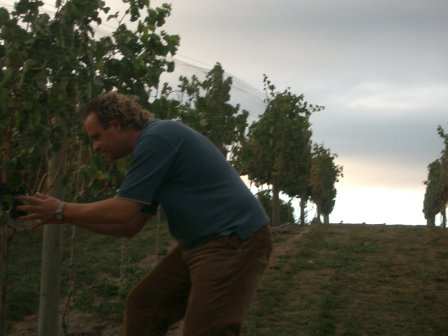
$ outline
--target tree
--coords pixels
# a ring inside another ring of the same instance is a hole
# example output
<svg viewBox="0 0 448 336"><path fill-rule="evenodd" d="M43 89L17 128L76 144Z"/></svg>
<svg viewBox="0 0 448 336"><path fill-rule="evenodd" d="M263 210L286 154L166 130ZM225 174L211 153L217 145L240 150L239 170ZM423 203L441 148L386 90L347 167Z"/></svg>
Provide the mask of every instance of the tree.
<svg viewBox="0 0 448 336"><path fill-rule="evenodd" d="M0 150L7 156L1 163L0 170L9 183L16 185L24 182L23 168L41 158L46 159L41 150L56 152L61 145L61 138L76 139L70 145L86 140L82 136L82 119L79 114L82 106L94 96L101 92L114 89L139 96L141 104L148 105L149 97L154 88L158 86L160 74L165 71L173 71L174 63L166 57L175 54L180 37L157 31L170 13L171 7L165 4L155 9L149 7L149 1L125 1L129 6L120 21L117 29L108 36L97 39L95 35L96 28L102 24L101 14L107 14L110 10L103 1L87 0L57 1L57 10L53 17L45 13L40 13L41 1L22 0L16 3L14 11L10 13L4 8L0 8L0 124L3 137L0 141ZM137 25L136 31L128 29L122 21L126 17ZM119 17L117 13L108 16L108 21ZM31 174L27 185L32 184L35 174ZM60 125L55 125L55 117L59 118ZM33 192L37 188L27 188Z"/></svg>
<svg viewBox="0 0 448 336"><path fill-rule="evenodd" d="M225 78L225 73L220 63L217 63L207 74L205 80L201 82L195 75L189 80L184 77L180 78L181 82L179 86L181 92L187 96L186 103L180 113L182 121L206 136L216 145L225 156L231 151L231 147L241 142L244 137L247 126L248 111L244 110L240 112L240 105L234 106L230 104L230 93L232 85L232 77Z"/></svg>
<svg viewBox="0 0 448 336"><path fill-rule="evenodd" d="M334 160L337 156L336 154L332 154L330 150L323 147L323 145L318 145L316 144L313 146L311 168L311 177L310 181L311 185L311 199L316 204L317 210L317 221L321 223L321 215L323 215L325 224L329 224L329 215L333 210L335 203L337 191L335 187L335 183L338 182L340 177L342 177L342 167L335 164Z"/></svg>
<svg viewBox="0 0 448 336"><path fill-rule="evenodd" d="M443 128L440 125L437 130L439 135L443 140L445 146L441 153L441 157L428 165L428 174L427 179L424 183L426 187L423 205L423 212L428 226L435 226L435 216L440 213L442 216L442 227L446 228L446 210L448 202L448 134L444 132Z"/></svg>
<svg viewBox="0 0 448 336"><path fill-rule="evenodd" d="M175 92L168 83L164 83L158 94L157 92L157 98L151 103L150 110L157 118L164 119L175 119L180 118L181 101L174 99L170 99L170 95Z"/></svg>
<svg viewBox="0 0 448 336"><path fill-rule="evenodd" d="M104 37L99 40L99 46L95 49L96 53L94 57L98 60L97 69L101 75L96 78L103 81L103 90L109 90L116 89L122 93L139 96L141 105L148 107L151 95L155 88L159 86L159 80L162 73L174 71L174 61L166 56L175 56L180 39L178 35L169 35L163 30L159 30L164 24L171 11L171 5L163 4L157 8L150 8L150 0L135 0L129 1L129 7L125 14L129 16L129 20L137 25L136 30L131 30L121 20L116 30L109 36ZM118 17L117 13L110 17Z"/></svg>
<svg viewBox="0 0 448 336"><path fill-rule="evenodd" d="M428 165L428 174L427 179L424 183L426 186L423 205L423 212L428 226L435 227L435 218L437 214L441 211L442 195L442 163L439 158Z"/></svg>
<svg viewBox="0 0 448 336"><path fill-rule="evenodd" d="M123 15L116 30L110 36L95 38L95 31L102 23L101 16L111 11L102 0L88 0L56 1L57 11L52 17L42 11L43 1L19 0L10 14L5 8L0 8L0 128L2 135L0 142L0 151L2 158L0 164L1 182L14 188L21 186L30 192L50 190L54 186L65 181L65 190L78 190L77 197L98 194L100 189L92 190L102 181L115 181L113 172L120 176L120 164L112 166L105 165L90 151L83 150L86 139L83 135L80 112L84 104L98 93L108 90L117 89L125 93L132 93L139 96L143 105L147 105L152 89L158 85L160 74L165 71L173 71L174 63L167 57L175 54L179 41L178 35L169 35L159 29L164 23L171 10L170 6L165 4L156 9L150 8L148 0L138 0L125 1L129 6ZM40 334L51 335L58 330L50 321L48 327L40 328ZM123 22L125 18L136 24L136 31L128 29ZM118 19L119 13L107 16L107 21ZM0 223L7 222L3 211L0 215ZM84 188L91 187L89 192L78 191L80 186ZM55 225L43 231L57 230ZM45 309L58 303L43 305ZM56 274L58 270L52 269L50 273ZM4 230L9 230L10 225L6 224Z"/></svg>
<svg viewBox="0 0 448 336"><path fill-rule="evenodd" d="M294 209L290 201L280 200L280 223L285 224L295 224ZM264 208L267 213L271 213L272 209L271 205L272 203L272 192L269 190L263 190L265 191L260 191L255 195Z"/></svg>
<svg viewBox="0 0 448 336"><path fill-rule="evenodd" d="M249 128L248 136L234 152L233 163L242 175L248 175L249 179L259 186L266 184L272 186L273 201L272 206L272 225L277 226L279 222L279 194L281 189L291 196L303 196L308 186L308 180L311 155L311 133L309 118L312 112L321 111L322 107L308 104L302 95L297 96L288 89L281 92L275 92L275 87L265 75L264 84L267 100L267 106L265 112Z"/></svg>

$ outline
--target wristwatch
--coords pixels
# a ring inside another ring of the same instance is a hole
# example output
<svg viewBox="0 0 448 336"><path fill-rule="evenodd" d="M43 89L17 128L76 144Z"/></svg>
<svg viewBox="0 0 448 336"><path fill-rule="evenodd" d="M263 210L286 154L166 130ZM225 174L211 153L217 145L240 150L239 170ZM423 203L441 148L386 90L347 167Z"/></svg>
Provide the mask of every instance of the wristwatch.
<svg viewBox="0 0 448 336"><path fill-rule="evenodd" d="M55 218L58 220L63 220L64 218L64 209L66 202L60 202L58 205L58 206L55 213Z"/></svg>

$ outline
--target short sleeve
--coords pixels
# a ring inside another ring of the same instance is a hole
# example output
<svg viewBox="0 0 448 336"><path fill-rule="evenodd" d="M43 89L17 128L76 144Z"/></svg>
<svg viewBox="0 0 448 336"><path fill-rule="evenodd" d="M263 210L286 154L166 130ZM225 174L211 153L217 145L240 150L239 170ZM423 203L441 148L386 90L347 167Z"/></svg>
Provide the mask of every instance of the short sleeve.
<svg viewBox="0 0 448 336"><path fill-rule="evenodd" d="M164 140L158 136L151 135L147 135L140 139L137 143L133 153L133 158L128 172L123 181L117 194L117 197L134 200L144 204L151 205L154 201L154 197L159 187L167 176L172 168L175 156L175 149Z"/></svg>
<svg viewBox="0 0 448 336"><path fill-rule="evenodd" d="M155 201L150 204L151 205L146 204L142 207L141 212L146 214L155 215L157 214L157 211L159 204L157 201Z"/></svg>

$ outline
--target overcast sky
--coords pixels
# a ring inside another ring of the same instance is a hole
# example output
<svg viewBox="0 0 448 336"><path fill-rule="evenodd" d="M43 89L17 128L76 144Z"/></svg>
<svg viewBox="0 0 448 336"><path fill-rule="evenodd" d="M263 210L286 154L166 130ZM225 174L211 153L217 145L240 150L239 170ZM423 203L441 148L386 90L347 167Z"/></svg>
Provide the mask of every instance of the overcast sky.
<svg viewBox="0 0 448 336"><path fill-rule="evenodd" d="M276 1L256 0L197 0L193 1L173 0L172 14L163 29L181 36L181 43L178 53L178 72L188 72L189 64L210 69L218 61L235 81L234 100L238 100L254 114L262 113L262 75L267 74L280 91L288 87L295 93L304 95L307 102L325 106L325 110L312 116L313 142L322 143L338 155L337 163L344 167L344 177L338 185L338 197L331 221L401 224L423 224L425 220L421 211L428 164L440 156L443 144L436 131L437 126L442 125L448 132L448 38L448 0L378 0L374 1L354 0L282 0ZM153 1L154 6L166 1Z"/></svg>
<svg viewBox="0 0 448 336"><path fill-rule="evenodd" d="M421 212L428 164L439 157L443 144L435 129L441 124L448 132L448 37L448 0L270 0L184 0L162 1L151 1L153 7L165 2L172 3L172 13L163 29L182 38L177 57L176 76L205 73L219 61L228 75L234 78L233 102L238 103L250 111L253 120L263 111L262 77L266 73L280 92L289 87L295 94L303 94L309 103L325 106L325 110L311 116L314 143L322 143L338 155L337 164L344 166L344 177L337 185L338 195L331 221L401 224L423 224L425 220ZM115 6L120 2L108 0L108 5ZM0 0L3 4L12 1Z"/></svg>

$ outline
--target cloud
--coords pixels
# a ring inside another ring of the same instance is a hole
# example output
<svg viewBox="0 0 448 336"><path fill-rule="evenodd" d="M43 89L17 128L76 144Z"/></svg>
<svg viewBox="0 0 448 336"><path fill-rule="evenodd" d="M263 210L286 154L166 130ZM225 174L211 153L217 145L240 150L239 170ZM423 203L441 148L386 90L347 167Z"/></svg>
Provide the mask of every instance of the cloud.
<svg viewBox="0 0 448 336"><path fill-rule="evenodd" d="M348 115L341 111L331 111L325 110L311 116L314 142L324 143L335 152L341 155L354 155L361 159L368 157L374 157L379 162L399 161L404 165L420 165L424 167L439 156L444 145L436 131L438 125L443 124L443 119L436 121L431 118L426 119L422 116L410 118L399 116L386 118L378 118L371 114L363 114L361 110L359 115Z"/></svg>
<svg viewBox="0 0 448 336"><path fill-rule="evenodd" d="M441 110L446 106L443 102L448 95L448 83L444 85L438 86L431 84L427 86L423 86L419 85L412 87L397 83L394 85L390 83L377 81L373 82L363 83L353 90L351 97L344 97L341 103L352 109L372 109L380 111L393 111L393 115L401 114L411 110L417 111L431 109Z"/></svg>
<svg viewBox="0 0 448 336"><path fill-rule="evenodd" d="M437 76L444 79L448 73L444 66L448 47L442 38L442 32L447 30L448 24L444 13L448 10L448 4L443 1L333 1L242 1L230 0L224 4L217 1L196 1L194 5L177 0L173 2L173 13L167 24L171 32L178 32L182 37L180 53L191 54L200 52L202 58L212 63L219 61L231 72L241 74L254 85L260 85L262 72L278 76L280 84L290 85L293 80L300 78L302 82L319 79L323 81L333 78L358 78L364 80L369 77L377 78L385 75L397 79L403 78Z"/></svg>

